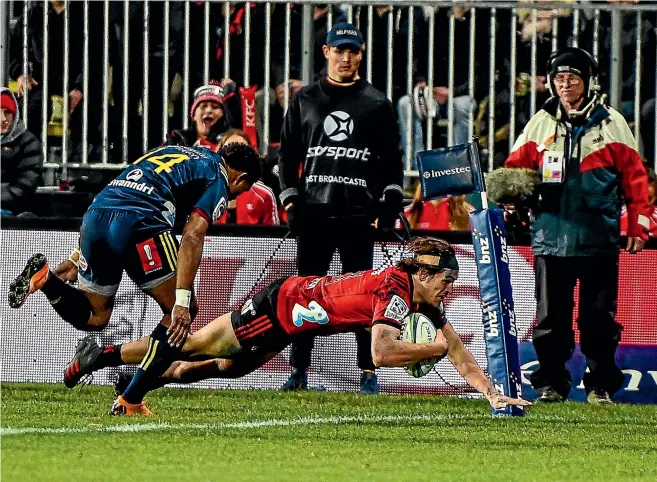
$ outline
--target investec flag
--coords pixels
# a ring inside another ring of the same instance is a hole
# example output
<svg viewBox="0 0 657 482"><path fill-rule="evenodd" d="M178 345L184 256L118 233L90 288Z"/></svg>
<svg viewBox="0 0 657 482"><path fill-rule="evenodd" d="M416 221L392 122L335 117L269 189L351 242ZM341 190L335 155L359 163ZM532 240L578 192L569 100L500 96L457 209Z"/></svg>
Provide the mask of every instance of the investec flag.
<svg viewBox="0 0 657 482"><path fill-rule="evenodd" d="M417 154L417 162L419 170L423 199L428 200L448 195L454 195L467 194L475 191L475 183L472 170L470 156L470 147L467 143L450 147L421 152Z"/></svg>

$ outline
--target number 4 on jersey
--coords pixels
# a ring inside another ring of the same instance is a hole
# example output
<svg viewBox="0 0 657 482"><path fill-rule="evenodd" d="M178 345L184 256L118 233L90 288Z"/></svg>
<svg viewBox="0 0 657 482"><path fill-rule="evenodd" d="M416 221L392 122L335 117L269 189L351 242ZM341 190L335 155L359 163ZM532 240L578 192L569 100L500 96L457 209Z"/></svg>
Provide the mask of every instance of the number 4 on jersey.
<svg viewBox="0 0 657 482"><path fill-rule="evenodd" d="M316 301L311 301L307 308L297 303L294 307L292 313L292 320L295 326L300 327L302 326L304 321L316 323L321 325L329 323L329 318L324 308L319 305Z"/></svg>

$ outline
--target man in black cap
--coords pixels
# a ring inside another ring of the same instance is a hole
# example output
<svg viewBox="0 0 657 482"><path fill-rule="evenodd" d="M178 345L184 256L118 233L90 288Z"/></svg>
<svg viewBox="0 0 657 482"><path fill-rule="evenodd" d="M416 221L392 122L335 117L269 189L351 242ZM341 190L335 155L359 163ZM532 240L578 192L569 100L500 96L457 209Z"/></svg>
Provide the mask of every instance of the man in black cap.
<svg viewBox="0 0 657 482"><path fill-rule="evenodd" d="M370 84L357 75L365 46L361 32L351 23L338 23L328 32L323 50L327 63L327 76L301 90L292 98L283 125L279 155L279 176L281 187L281 202L285 208L291 233L297 237L297 260L299 275L326 275L335 249L340 253L343 273L372 269L374 237L372 225L382 228L392 227L401 208L403 171L395 116L391 102ZM293 344L291 354L292 375L283 389L306 389L313 337ZM361 379L361 392L378 393L378 383L370 354L371 338L368 332L357 333L359 367L363 372Z"/></svg>
<svg viewBox="0 0 657 482"><path fill-rule="evenodd" d="M589 402L597 404L611 403L611 396L623 386L624 376L615 363L614 356L623 328L615 320L618 286L619 240L619 220L622 203L626 204L628 213L628 237L626 248L631 255L642 250L648 237L650 207L648 201L648 181L634 138L623 116L605 103L597 91L597 63L589 53L579 48L566 48L553 54L548 61L548 86L552 96L531 119L517 140L505 167L535 169L542 181L536 188L531 220L532 245L535 259L537 310L538 323L533 332L533 341L540 367L529 377L543 402L557 402L566 400L571 387L571 376L565 365L573 354L575 346L572 314L576 281L580 281L578 325L581 351L586 357L588 370L583 380Z"/></svg>

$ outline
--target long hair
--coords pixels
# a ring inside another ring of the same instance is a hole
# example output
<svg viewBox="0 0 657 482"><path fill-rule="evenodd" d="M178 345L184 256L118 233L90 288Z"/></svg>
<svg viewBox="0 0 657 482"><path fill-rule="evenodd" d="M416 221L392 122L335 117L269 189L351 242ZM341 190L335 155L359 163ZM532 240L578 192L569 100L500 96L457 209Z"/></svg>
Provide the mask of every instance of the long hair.
<svg viewBox="0 0 657 482"><path fill-rule="evenodd" d="M469 231L470 227L469 222L469 214L464 195L458 196L451 196L448 201L449 205L450 223L450 230L455 231Z"/></svg>
<svg viewBox="0 0 657 482"><path fill-rule="evenodd" d="M414 274L422 268L431 274L436 274L441 272L445 269L434 266L428 265L417 260L416 256L425 254L439 256L455 256L455 252L452 246L447 241L433 237L416 237L411 240L407 246L412 253L413 257L404 258L399 261L396 266L403 271L409 274Z"/></svg>

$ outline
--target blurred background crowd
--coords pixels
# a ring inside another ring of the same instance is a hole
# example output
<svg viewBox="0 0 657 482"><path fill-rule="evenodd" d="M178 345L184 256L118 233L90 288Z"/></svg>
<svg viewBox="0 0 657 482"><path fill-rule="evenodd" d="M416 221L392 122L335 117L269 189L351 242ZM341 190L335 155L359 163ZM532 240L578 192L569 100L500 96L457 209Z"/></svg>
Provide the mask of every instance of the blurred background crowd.
<svg viewBox="0 0 657 482"><path fill-rule="evenodd" d="M568 8L571 2L563 0L559 9L490 9L479 1L476 8L439 3L436 7L356 6L317 3L312 6L312 63L304 76L303 5L191 1L143 2L4 2L6 32L2 93L2 215L19 215L25 211L39 215L82 214L93 196L119 171L112 169L165 142L188 145L220 142L223 136L236 135L257 147L269 166L257 192L234 204L222 222L271 225L280 222L276 197L279 190L275 169L282 119L289 99L303 85L324 75L325 65L322 50L328 26L348 19L360 27L367 42L361 75L390 97L398 115L402 149L407 163L407 217L417 229L468 230L468 212L477 207L477 200L458 197L422 202L412 173L414 154L421 150L468 142L471 135L478 136L485 164L503 165L514 139L549 95L546 86L546 61L553 49L575 44L594 53L599 62L601 92L610 91L613 37L621 36L621 80L619 109L634 130L647 166L655 166L655 119L657 12L624 11L615 25L610 11ZM523 214L508 210L507 218L518 230L528 227ZM54 192L70 194L65 201L43 201ZM654 172L651 176L652 203L656 203ZM634 5L636 1L610 3Z"/></svg>

